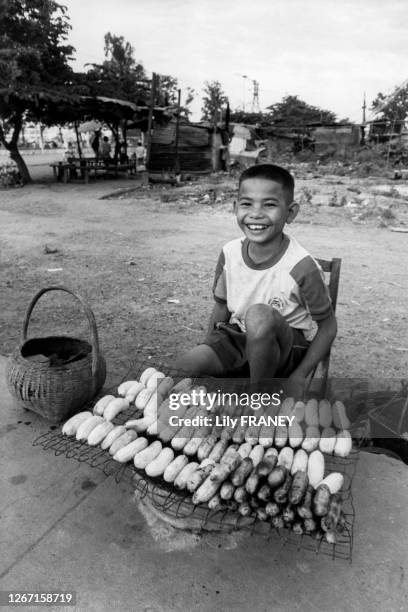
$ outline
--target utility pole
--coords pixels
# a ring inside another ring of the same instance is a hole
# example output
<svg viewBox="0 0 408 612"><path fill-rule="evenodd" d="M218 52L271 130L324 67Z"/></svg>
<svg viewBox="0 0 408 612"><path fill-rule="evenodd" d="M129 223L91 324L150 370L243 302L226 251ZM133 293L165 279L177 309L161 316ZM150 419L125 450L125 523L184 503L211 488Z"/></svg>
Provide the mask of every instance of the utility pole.
<svg viewBox="0 0 408 612"><path fill-rule="evenodd" d="M240 77L243 79L242 82L242 108L244 113L246 109L245 93L246 94L245 90L246 88L246 80L249 78L248 75L239 73L234 73L235 75Z"/></svg>
<svg viewBox="0 0 408 612"><path fill-rule="evenodd" d="M362 109L363 113L362 120L362 124L360 128L361 134L361 145L365 145L366 141L366 92L364 92L363 103Z"/></svg>
<svg viewBox="0 0 408 612"><path fill-rule="evenodd" d="M365 126L366 120L366 92L364 92L363 104L362 108L363 112L363 121L362 121Z"/></svg>
<svg viewBox="0 0 408 612"><path fill-rule="evenodd" d="M212 147L212 169L215 173L219 168L219 159L218 161L219 154L219 150L217 133L217 129L219 109L217 106L217 101L214 97L214 103L213 118L212 116L213 122Z"/></svg>
<svg viewBox="0 0 408 612"><path fill-rule="evenodd" d="M241 74L240 76L242 77L243 81L243 111L244 113L246 109L245 98L245 94L246 80L248 77L247 75Z"/></svg>
<svg viewBox="0 0 408 612"><path fill-rule="evenodd" d="M148 119L147 136L146 159L146 168L149 172L150 157L151 153L152 128L153 122L153 116L154 106L156 94L157 81L157 77L156 73L152 73L152 80L150 98L149 104Z"/></svg>
<svg viewBox="0 0 408 612"><path fill-rule="evenodd" d="M252 106L251 111L254 113L258 113L260 112L259 99L259 82L255 80L252 81L253 85L253 91Z"/></svg>
<svg viewBox="0 0 408 612"><path fill-rule="evenodd" d="M175 157L174 170L176 176L180 175L180 170L181 170L180 166L179 149L179 142L180 120L181 94L181 89L178 89L177 111L176 122L175 146Z"/></svg>

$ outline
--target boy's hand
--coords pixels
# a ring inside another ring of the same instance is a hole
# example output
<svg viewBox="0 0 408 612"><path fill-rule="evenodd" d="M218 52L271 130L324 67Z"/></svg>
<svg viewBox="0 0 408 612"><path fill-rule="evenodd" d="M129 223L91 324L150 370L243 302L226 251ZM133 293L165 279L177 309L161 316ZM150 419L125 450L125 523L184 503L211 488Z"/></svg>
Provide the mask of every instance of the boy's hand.
<svg viewBox="0 0 408 612"><path fill-rule="evenodd" d="M297 400L303 400L305 392L307 387L308 379L305 377L295 372L293 372L288 378L284 386L287 394Z"/></svg>
<svg viewBox="0 0 408 612"><path fill-rule="evenodd" d="M228 322L230 318L231 314L228 310L227 305L215 302L212 313L211 315L207 332L207 337L210 336L214 329L215 323L224 322Z"/></svg>

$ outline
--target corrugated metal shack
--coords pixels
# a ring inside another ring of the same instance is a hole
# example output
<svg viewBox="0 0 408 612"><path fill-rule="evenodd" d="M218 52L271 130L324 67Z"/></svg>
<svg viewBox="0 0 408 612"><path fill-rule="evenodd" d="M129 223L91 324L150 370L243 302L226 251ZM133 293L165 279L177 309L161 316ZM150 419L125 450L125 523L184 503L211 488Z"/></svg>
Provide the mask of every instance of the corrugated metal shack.
<svg viewBox="0 0 408 612"><path fill-rule="evenodd" d="M266 128L261 131L265 139L268 152L271 157L287 153L293 153L296 147L296 143L303 143L305 137L301 134L294 132L289 129L284 129L274 128L276 129ZM303 148L301 145L299 148Z"/></svg>
<svg viewBox="0 0 408 612"><path fill-rule="evenodd" d="M268 156L271 160L280 155L295 153L305 149L311 149L313 141L311 137L311 130L306 126L299 128L291 126L262 126L257 129L258 138L261 138L264 146L266 147Z"/></svg>
<svg viewBox="0 0 408 612"><path fill-rule="evenodd" d="M178 154L181 172L212 172L212 140L210 130L205 126L195 124L180 122L179 130ZM176 148L176 119L172 119L164 124L155 124L152 136L149 170L152 172L162 172L173 171L175 166Z"/></svg>
<svg viewBox="0 0 408 612"><path fill-rule="evenodd" d="M296 153L306 149L312 150L318 155L337 155L344 156L353 149L359 146L361 142L361 129L359 125L345 124L322 125L310 124L303 127L296 128L292 126L270 127L261 128L260 132L267 142L268 154L272 157L276 155L287 153Z"/></svg>
<svg viewBox="0 0 408 612"><path fill-rule="evenodd" d="M359 125L331 125L329 126L319 126L315 128L313 132L314 146L315 153L318 155L337 155L344 156L360 145L361 139L361 130Z"/></svg>
<svg viewBox="0 0 408 612"><path fill-rule="evenodd" d="M229 143L229 150L231 159L243 168L251 166L260 162L266 150L264 142L259 136L259 129L255 126L235 123L231 123L229 128L231 139Z"/></svg>

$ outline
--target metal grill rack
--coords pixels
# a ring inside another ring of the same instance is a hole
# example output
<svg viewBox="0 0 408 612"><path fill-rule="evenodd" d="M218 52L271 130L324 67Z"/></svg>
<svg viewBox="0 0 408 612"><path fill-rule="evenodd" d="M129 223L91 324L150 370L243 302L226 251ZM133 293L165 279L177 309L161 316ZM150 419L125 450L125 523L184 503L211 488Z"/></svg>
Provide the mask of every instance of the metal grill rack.
<svg viewBox="0 0 408 612"><path fill-rule="evenodd" d="M383 428L384 432L384 437L397 438L405 438L407 441L408 421L407 415L408 413L408 383L401 380L401 388L396 392L392 393L388 392L381 394L376 394L380 397L373 396L368 401L369 410L368 414L372 422Z"/></svg>
<svg viewBox="0 0 408 612"><path fill-rule="evenodd" d="M131 491L136 490L141 499L147 499L153 507L173 519L185 519L193 516L200 523L202 532L219 527L232 530L242 529L269 539L275 536L284 544L337 558L352 561L354 510L351 487L358 459L358 451L353 450L347 459L325 456L328 471L339 471L345 476L344 487L342 491L343 508L346 518L346 528L334 546L307 534L299 535L288 529L281 530L273 528L271 524L254 518L249 520L227 509L212 511L205 505L193 505L189 494L184 491L177 491L161 479L151 479L142 471L135 468L132 463L122 464L115 462L107 451L63 436L60 432L51 430L36 439L32 445L40 446L45 450L52 451L56 456L64 455L102 471L107 477L112 476L116 482L124 484Z"/></svg>
<svg viewBox="0 0 408 612"><path fill-rule="evenodd" d="M228 530L244 529L255 535L263 536L268 540L277 538L281 543L332 557L352 561L353 527L355 514L352 496L352 484L358 459L358 451L354 450L347 458L343 458L325 455L326 472L340 471L344 477L344 483L342 491L343 509L346 519L346 528L334 545L307 534L299 535L288 529L275 529L270 522L262 521L254 517L243 517L227 508L215 511L204 505L192 505L191 496L187 491L178 491L162 479L150 479L144 472L135 468L133 463L121 464L113 460L107 451L62 435L60 429L55 427L40 436L33 442L33 446L41 446L44 450L51 451L57 456L62 455L88 465L93 468L101 470L107 477L112 476L117 483L123 483L132 492L136 490L139 498L147 500L151 506L171 519L185 519L193 516L201 532L220 528ZM122 424L131 418L142 416L134 407L119 414L114 424ZM142 362L127 375L126 379L138 378L140 374L151 363ZM176 380L182 378L182 374L163 365L162 369Z"/></svg>
<svg viewBox="0 0 408 612"><path fill-rule="evenodd" d="M176 492L163 482L155 482L150 478L136 470L133 481L141 499L147 498L153 507L174 519L184 519L194 516L201 524L201 530L205 531L219 527L232 530L243 529L257 535L265 537L269 540L274 537L279 539L283 545L295 546L298 550L303 549L341 559L352 561L353 529L355 514L351 490L351 483L358 459L358 452L354 450L346 467L347 473L341 472L350 479L350 488L342 493L343 509L346 519L346 526L343 534L338 537L337 543L333 545L308 534L299 535L288 529L279 530L274 528L270 522L262 521L256 518L244 518L240 515L227 509L215 511L209 510L206 505L193 506L190 496L184 492ZM341 467L336 464L336 470L341 471Z"/></svg>

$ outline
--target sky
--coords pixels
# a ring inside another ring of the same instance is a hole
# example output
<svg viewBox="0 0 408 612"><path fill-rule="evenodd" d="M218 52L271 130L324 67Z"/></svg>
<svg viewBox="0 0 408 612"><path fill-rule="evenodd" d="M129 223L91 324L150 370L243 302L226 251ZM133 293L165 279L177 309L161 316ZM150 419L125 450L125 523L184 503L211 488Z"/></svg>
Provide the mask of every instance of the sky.
<svg viewBox="0 0 408 612"><path fill-rule="evenodd" d="M408 37L405 32L408 21L408 2L403 0L67 0L61 0L67 6L72 28L69 41L76 49L75 69L82 70L85 63L103 62L103 39L106 32L122 36L134 46L136 59L142 63L148 73L169 74L177 78L183 91L188 85L196 90L196 98L193 104L193 120L199 120L203 85L205 81L218 80L229 98L231 107L251 110L254 80L259 81L259 99L261 110L279 101L286 95L297 95L308 103L335 112L338 119L348 118L356 122L361 121L364 91L368 108L378 92L389 93L407 78Z"/></svg>

